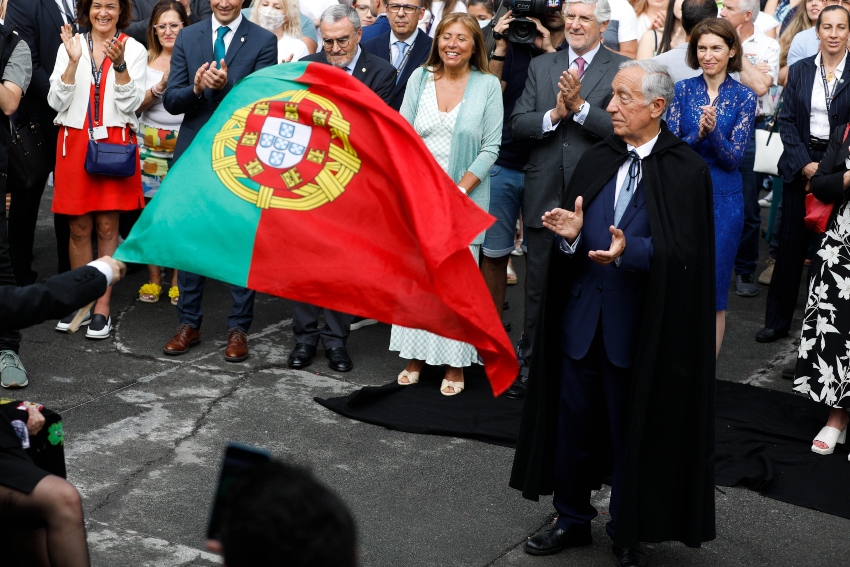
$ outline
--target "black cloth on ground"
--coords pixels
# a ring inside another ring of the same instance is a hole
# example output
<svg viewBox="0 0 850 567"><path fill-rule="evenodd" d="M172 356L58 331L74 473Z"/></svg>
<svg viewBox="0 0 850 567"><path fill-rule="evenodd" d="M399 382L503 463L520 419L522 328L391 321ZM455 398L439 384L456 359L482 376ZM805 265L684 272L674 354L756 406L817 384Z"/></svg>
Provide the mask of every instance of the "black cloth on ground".
<svg viewBox="0 0 850 567"><path fill-rule="evenodd" d="M820 456L810 451L812 439L826 422L829 409L800 395L783 393L760 387L718 380L716 386L716 483L720 486L743 486L759 492L766 497L850 519L850 486L845 482L848 464L847 445L839 445L834 455ZM516 447L523 402L504 398L494 398L480 366L465 370L466 390L449 399L438 392L443 369L427 367L416 386L400 386L393 382L380 386L365 387L345 397L314 400L332 411L353 419L405 432L470 438L505 447Z"/></svg>

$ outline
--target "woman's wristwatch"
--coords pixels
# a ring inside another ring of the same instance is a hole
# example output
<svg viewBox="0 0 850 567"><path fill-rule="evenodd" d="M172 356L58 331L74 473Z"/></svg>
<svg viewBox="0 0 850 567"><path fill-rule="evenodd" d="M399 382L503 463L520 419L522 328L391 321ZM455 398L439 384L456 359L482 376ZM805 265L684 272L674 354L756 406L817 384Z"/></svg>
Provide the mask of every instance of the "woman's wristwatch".
<svg viewBox="0 0 850 567"><path fill-rule="evenodd" d="M123 62L119 64L115 64L113 68L117 72L124 72L127 70L127 66L126 61L123 61Z"/></svg>

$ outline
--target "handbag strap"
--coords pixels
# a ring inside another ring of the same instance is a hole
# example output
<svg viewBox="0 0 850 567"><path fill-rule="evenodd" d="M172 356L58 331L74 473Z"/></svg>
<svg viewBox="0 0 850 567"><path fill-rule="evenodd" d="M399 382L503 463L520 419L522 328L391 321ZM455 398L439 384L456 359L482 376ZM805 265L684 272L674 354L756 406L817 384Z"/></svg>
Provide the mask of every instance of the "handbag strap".
<svg viewBox="0 0 850 567"><path fill-rule="evenodd" d="M778 124L778 119L782 104L782 101L786 90L784 87L782 91L776 104L776 108L772 117L771 122L769 129L769 133L767 143L769 144L773 133Z"/></svg>

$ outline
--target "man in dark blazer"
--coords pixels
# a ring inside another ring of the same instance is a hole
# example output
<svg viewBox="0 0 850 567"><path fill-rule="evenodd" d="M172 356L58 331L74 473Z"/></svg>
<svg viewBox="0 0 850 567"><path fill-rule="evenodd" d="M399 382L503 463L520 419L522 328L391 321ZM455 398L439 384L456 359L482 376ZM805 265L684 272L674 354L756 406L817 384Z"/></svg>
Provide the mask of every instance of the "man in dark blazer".
<svg viewBox="0 0 850 567"><path fill-rule="evenodd" d="M24 113L38 123L45 145L44 157L41 168L32 174L31 186L13 195L9 216L9 235L13 268L19 285L25 285L36 281L38 274L31 269L35 229L41 197L50 174L54 170L58 132L58 127L52 123L57 114L48 104L49 78L54 69L56 57L62 42L60 36L61 25L74 22L76 1L70 0L8 0L5 23L13 25L19 36L29 45L32 61L32 78L21 104L24 110L19 110L17 116L25 119ZM70 229L66 215L53 215L58 259L58 272L70 270L69 249ZM20 174L13 168L9 169L9 184L19 186L23 184ZM60 3L65 7L62 11L59 7Z"/></svg>
<svg viewBox="0 0 850 567"><path fill-rule="evenodd" d="M388 19L389 15L386 10L387 0L369 0L371 14L375 19L372 25L366 27L363 31L362 41L369 41L380 35L389 31L390 27Z"/></svg>
<svg viewBox="0 0 850 567"><path fill-rule="evenodd" d="M558 207L543 214L544 228L555 232L521 428L510 484L528 498L554 492L553 504L559 514L555 527L533 536L523 545L527 554L546 555L591 543L591 522L598 513L590 501L592 491L610 473L611 494L606 527L619 567L645 567L646 559L637 542L679 540L692 547L715 538L713 409L714 405L714 233L711 176L701 157L665 127L661 117L673 96L674 84L665 67L653 61L629 61L613 80L613 97L608 106L615 133L585 152ZM669 424L687 422L686 431L673 432Z"/></svg>
<svg viewBox="0 0 850 567"><path fill-rule="evenodd" d="M405 4L390 4L387 8L387 17L392 30L364 43L362 47L364 51L375 55L392 64L397 71L394 96L390 106L396 110L400 110L409 77L414 70L426 62L430 54L432 39L418 28L418 23L425 14L425 10L421 5L421 0L405 0Z"/></svg>
<svg viewBox="0 0 850 567"><path fill-rule="evenodd" d="M628 59L605 48L600 42L610 16L610 8L606 0L590 3L567 3L564 8L568 49L541 55L531 60L525 89L515 106L510 122L512 138L518 142L526 141L531 149L528 162L524 167L524 194L522 207L526 248L527 276L525 311L533 316L538 313L550 250L551 234L542 225L541 216L556 205L563 190L568 184L578 160L587 149L613 132L611 118L605 109L612 96L611 84L620 64ZM537 325L536 317L526 317L523 339L533 346ZM523 390L527 379L522 374L511 390Z"/></svg>
<svg viewBox="0 0 850 567"><path fill-rule="evenodd" d="M123 31L147 47L147 31L150 16L154 7L159 0L131 0L133 10L132 23ZM212 13L210 2L207 0L176 0L183 5L186 10L189 17L190 25L202 21L211 17Z"/></svg>
<svg viewBox="0 0 850 567"><path fill-rule="evenodd" d="M277 64L277 40L274 34L247 20L241 13L243 0L209 0L214 17L180 31L171 58L171 70L163 102L167 111L173 114L185 114L173 157L178 160L200 130L211 117L221 101L239 80L255 71ZM180 323L174 337L163 347L166 355L179 355L188 352L189 348L200 341L200 328L203 316L201 304L206 277L181 270L178 277L180 296L177 309ZM240 362L248 357L247 333L253 318L254 291L231 285L232 309L227 321L229 331L225 360L229 362Z"/></svg>
<svg viewBox="0 0 850 567"><path fill-rule="evenodd" d="M340 68L369 87L388 104L392 102L397 74L394 66L360 47L362 32L359 16L354 8L342 4L327 8L320 18L320 33L324 43L323 51L305 57L300 60L325 63ZM321 307L295 301L293 309L293 332L296 344L288 359L288 367L298 369L310 366L320 339L325 348L330 368L339 372L347 372L353 369L353 364L345 346L350 330L351 316L324 308L325 327L320 330L318 324Z"/></svg>

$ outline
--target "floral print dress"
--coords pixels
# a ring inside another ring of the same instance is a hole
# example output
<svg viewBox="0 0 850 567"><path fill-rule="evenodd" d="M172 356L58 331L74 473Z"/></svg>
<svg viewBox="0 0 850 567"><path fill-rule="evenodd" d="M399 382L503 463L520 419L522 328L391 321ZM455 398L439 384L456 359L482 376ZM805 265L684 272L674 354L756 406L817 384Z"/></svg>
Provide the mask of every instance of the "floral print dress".
<svg viewBox="0 0 850 567"><path fill-rule="evenodd" d="M831 407L850 408L850 201L845 200L827 230L820 248L812 261L811 276L796 369L795 390Z"/></svg>

